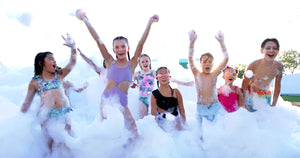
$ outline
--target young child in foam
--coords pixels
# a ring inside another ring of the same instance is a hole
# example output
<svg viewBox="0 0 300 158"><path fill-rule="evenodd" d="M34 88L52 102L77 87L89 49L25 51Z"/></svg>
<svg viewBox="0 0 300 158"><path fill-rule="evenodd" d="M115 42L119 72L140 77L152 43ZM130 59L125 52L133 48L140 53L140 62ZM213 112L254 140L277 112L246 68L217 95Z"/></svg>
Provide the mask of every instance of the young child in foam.
<svg viewBox="0 0 300 158"><path fill-rule="evenodd" d="M57 73L57 67L55 58L51 52L42 52L37 54L35 58L34 68L35 74L33 78L29 84L27 93L26 98L21 108L21 112L26 113L30 107L36 93L40 96L41 100L41 104L39 108L38 117L40 120L43 133L48 141L48 145L50 154L53 152L53 148L58 148L68 152L69 149L63 140L58 140L52 137L51 128L53 124L57 124L62 123L64 128L61 128L69 133L67 134L71 134L71 125L70 119L67 114L72 110L69 105L69 101L64 91L63 83L63 79L71 72L76 63L76 52L75 43L72 39L70 35L67 35L67 39L63 37L66 43L63 44L71 48L71 55L70 60L66 67L60 70L60 73Z"/></svg>
<svg viewBox="0 0 300 158"><path fill-rule="evenodd" d="M141 71L136 72L134 75L134 81L137 81L137 84L133 83L132 88L135 88L137 85L139 89L139 118L142 118L148 114L149 105L150 103L149 102L152 91L154 88L154 81L156 77L156 75L155 71L151 69L151 61L150 57L146 54L142 54L139 58L139 65L141 69Z"/></svg>
<svg viewBox="0 0 300 158"><path fill-rule="evenodd" d="M201 73L195 66L193 57L194 55L194 44L197 38L195 31L191 31L189 36L190 36L189 58L188 56L190 68L194 76L197 93L197 112L201 123L203 117L210 121L213 121L220 108L220 104L218 98L216 86L217 78L226 65L228 61L228 55L224 41L224 36L220 31L216 36L216 38L219 43L221 47L224 58L215 70L212 71L213 65L213 56L209 53L202 54L200 58L200 67L203 69Z"/></svg>
<svg viewBox="0 0 300 158"><path fill-rule="evenodd" d="M280 92L282 75L283 67L282 63L275 60L276 57L279 52L279 48L280 48L278 40L274 38L267 38L262 42L261 47L261 53L263 54L263 58L253 61L248 67L243 79L242 86L242 90L246 97L246 103L249 108L253 111L257 108L252 98L256 96L260 98L264 98L270 106L276 106L277 102ZM273 79L275 79L274 89L273 96L273 100L271 104L271 96L270 85Z"/></svg>
<svg viewBox="0 0 300 158"><path fill-rule="evenodd" d="M186 120L185 113L182 96L179 90L177 89L172 89L170 85L170 78L171 80L170 71L165 67L158 68L156 72L157 86L160 87L152 92L151 101L151 113L154 117L155 115L156 120L160 126L164 129L169 124L173 125L174 122L174 124L176 129L181 129L183 124L185 124Z"/></svg>
<svg viewBox="0 0 300 158"><path fill-rule="evenodd" d="M95 30L92 26L83 10L79 9L76 13L77 18L85 23L89 31L96 42L105 61L108 70L107 75L107 85L102 95L100 107L101 116L104 120L106 117L103 111L103 107L105 98L110 98L114 96L118 97L122 106L121 110L123 113L126 127L133 133L134 137L138 137L138 134L136 124L128 107L128 90L131 83L133 74L138 64L138 57L140 57L145 42L148 36L151 27L154 22L158 22L159 18L156 14L150 18L146 28L137 46L134 56L130 60L129 53L129 47L127 38L122 36L116 37L113 41L113 51L115 54L117 59L115 60L111 54L108 51L102 40L99 37Z"/></svg>
<svg viewBox="0 0 300 158"><path fill-rule="evenodd" d="M243 106L243 96L241 90L238 86L233 85L233 83L237 77L238 73L239 72L235 69L229 66L225 66L227 67L223 70L223 76L222 76L225 81L225 84L218 88L218 97L219 101L223 107L228 113L234 112L239 109L238 108Z"/></svg>

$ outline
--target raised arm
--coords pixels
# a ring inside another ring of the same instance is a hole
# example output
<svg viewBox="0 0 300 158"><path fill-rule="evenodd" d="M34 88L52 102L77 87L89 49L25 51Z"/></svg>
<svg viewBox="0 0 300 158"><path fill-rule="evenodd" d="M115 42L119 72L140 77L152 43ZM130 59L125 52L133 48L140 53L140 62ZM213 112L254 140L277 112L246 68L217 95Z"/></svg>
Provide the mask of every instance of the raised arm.
<svg viewBox="0 0 300 158"><path fill-rule="evenodd" d="M135 69L138 63L138 56L139 58L141 54L143 49L144 44L147 38L150 31L150 29L152 25L152 23L160 21L159 20L159 19L158 15L155 15L150 18L146 28L138 44L134 55L131 60L131 68Z"/></svg>
<svg viewBox="0 0 300 158"><path fill-rule="evenodd" d="M37 89L35 87L35 82L36 82L35 80L31 80L31 82L29 84L27 94L24 102L23 103L22 107L21 108L21 112L26 113L28 110L31 104L36 92L37 92Z"/></svg>
<svg viewBox="0 0 300 158"><path fill-rule="evenodd" d="M224 36L222 32L220 31L215 37L218 41L221 47L224 58L219 65L214 71L214 74L215 72L218 76L219 75L227 64L229 59L228 54L224 41Z"/></svg>
<svg viewBox="0 0 300 158"><path fill-rule="evenodd" d="M188 60L190 68L194 75L195 76L198 72L199 71L196 67L194 63L194 58L193 60L194 54L194 44L197 38L197 35L194 30L191 30L189 33L189 38L190 42L189 49L189 53Z"/></svg>
<svg viewBox="0 0 300 158"><path fill-rule="evenodd" d="M83 54L79 48L76 49L79 51L80 55L86 62L87 63L94 69L96 73L100 75L101 73L101 72L97 65L90 59Z"/></svg>
<svg viewBox="0 0 300 158"><path fill-rule="evenodd" d="M282 73L283 67L281 64L281 68L279 69L281 69L279 73L280 74L276 76L275 79L274 89L273 96L273 101L271 105L272 106L276 106L278 100L279 94L280 96L281 85Z"/></svg>
<svg viewBox="0 0 300 158"><path fill-rule="evenodd" d="M76 12L76 17L80 20L84 22L88 29L90 33L96 42L101 53L104 59L107 63L108 65L112 65L111 64L114 59L109 53L106 48L106 47L103 42L100 38L95 30L92 26L87 17L85 12L81 9L78 9Z"/></svg>
<svg viewBox="0 0 300 158"><path fill-rule="evenodd" d="M63 35L62 37L65 41L64 45L71 48L71 54L69 63L67 64L65 68L62 69L60 74L58 75L60 75L62 79L69 74L75 65L76 63L77 58L76 47L75 43L71 36L68 34L67 33L67 37L66 39Z"/></svg>

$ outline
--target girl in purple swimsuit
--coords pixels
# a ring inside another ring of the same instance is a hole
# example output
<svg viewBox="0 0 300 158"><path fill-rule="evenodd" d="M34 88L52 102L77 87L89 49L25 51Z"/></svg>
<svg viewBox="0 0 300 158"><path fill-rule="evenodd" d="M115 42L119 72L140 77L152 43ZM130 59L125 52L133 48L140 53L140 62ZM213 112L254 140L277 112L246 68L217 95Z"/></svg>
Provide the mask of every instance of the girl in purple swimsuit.
<svg viewBox="0 0 300 158"><path fill-rule="evenodd" d="M120 98L120 103L123 107L121 110L124 116L125 124L128 129L133 133L136 138L138 135L136 124L128 107L128 90L132 80L132 76L138 64L138 58L142 52L143 46L148 36L152 23L157 22L160 18L156 15L152 16L149 21L145 31L144 32L141 39L138 43L134 56L130 59L129 54L129 47L127 38L122 36L116 37L113 41L113 51L116 56L116 61L113 57L107 50L105 45L99 37L97 33L90 23L84 11L80 9L76 11L76 15L78 19L83 21L86 25L89 31L96 42L104 59L106 63L107 69L107 85L102 95L100 107L101 118L105 119L106 117L103 111L104 99L112 96L116 96Z"/></svg>

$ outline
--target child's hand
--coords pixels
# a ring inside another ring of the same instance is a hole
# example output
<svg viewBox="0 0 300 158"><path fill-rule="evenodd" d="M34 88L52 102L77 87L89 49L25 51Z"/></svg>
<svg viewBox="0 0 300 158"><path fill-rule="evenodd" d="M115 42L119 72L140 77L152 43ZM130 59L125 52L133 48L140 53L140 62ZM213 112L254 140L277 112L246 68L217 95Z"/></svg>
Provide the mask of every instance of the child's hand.
<svg viewBox="0 0 300 158"><path fill-rule="evenodd" d="M194 30L191 30L189 33L189 38L191 43L194 43L196 41L197 37L197 35Z"/></svg>
<svg viewBox="0 0 300 158"><path fill-rule="evenodd" d="M149 23L152 23L160 21L159 20L159 16L158 15L154 15L150 18Z"/></svg>
<svg viewBox="0 0 300 158"><path fill-rule="evenodd" d="M80 20L85 21L83 20L87 20L86 13L81 9L77 9L76 12L76 17Z"/></svg>
<svg viewBox="0 0 300 158"><path fill-rule="evenodd" d="M75 47L75 43L71 36L67 33L67 38L65 38L62 34L62 37L65 41L64 45L69 47L73 49L75 49L76 45Z"/></svg>
<svg viewBox="0 0 300 158"><path fill-rule="evenodd" d="M132 83L131 88L133 88L137 87L137 84L136 83Z"/></svg>
<svg viewBox="0 0 300 158"><path fill-rule="evenodd" d="M219 43L224 44L224 35L220 30L215 37L219 42Z"/></svg>

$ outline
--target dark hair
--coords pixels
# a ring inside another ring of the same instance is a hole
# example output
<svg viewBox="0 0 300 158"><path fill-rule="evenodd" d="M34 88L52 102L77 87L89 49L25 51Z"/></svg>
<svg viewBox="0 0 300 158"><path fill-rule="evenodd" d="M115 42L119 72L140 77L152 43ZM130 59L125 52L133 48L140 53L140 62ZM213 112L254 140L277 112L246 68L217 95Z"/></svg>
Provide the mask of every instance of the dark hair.
<svg viewBox="0 0 300 158"><path fill-rule="evenodd" d="M150 57L146 54L142 54L138 59L138 63L140 60L140 58L144 56L149 58L150 62L150 70L151 68L151 61ZM140 68L142 69L141 65Z"/></svg>
<svg viewBox="0 0 300 158"><path fill-rule="evenodd" d="M170 70L166 67L159 67L156 71L156 76L157 76L159 71L163 69L166 69L169 74L170 72ZM159 87L159 81L157 81L157 87Z"/></svg>
<svg viewBox="0 0 300 158"><path fill-rule="evenodd" d="M106 70L105 60L103 60L103 66Z"/></svg>
<svg viewBox="0 0 300 158"><path fill-rule="evenodd" d="M266 39L262 42L261 47L263 49L265 47L266 43L270 41L274 42L277 46L277 50L279 50L280 46L278 40L275 38L268 38Z"/></svg>
<svg viewBox="0 0 300 158"><path fill-rule="evenodd" d="M115 37L113 40L113 45L114 47L114 42L117 40L126 40L124 41L128 44L126 45L129 45L128 39L122 36L117 36L119 37ZM128 60L130 60L130 56L129 51L127 52ZM116 58L118 58L117 55Z"/></svg>
<svg viewBox="0 0 300 158"><path fill-rule="evenodd" d="M35 76L36 75L40 75L42 73L44 64L44 60L48 54L52 54L53 56L53 53L49 52L41 52L37 54L35 58L34 67Z"/></svg>
<svg viewBox="0 0 300 158"><path fill-rule="evenodd" d="M214 59L214 58L212 54L208 52L203 54L202 54L200 58L200 63L204 56L205 56L209 57L205 60L207 61L210 57L213 61Z"/></svg>

